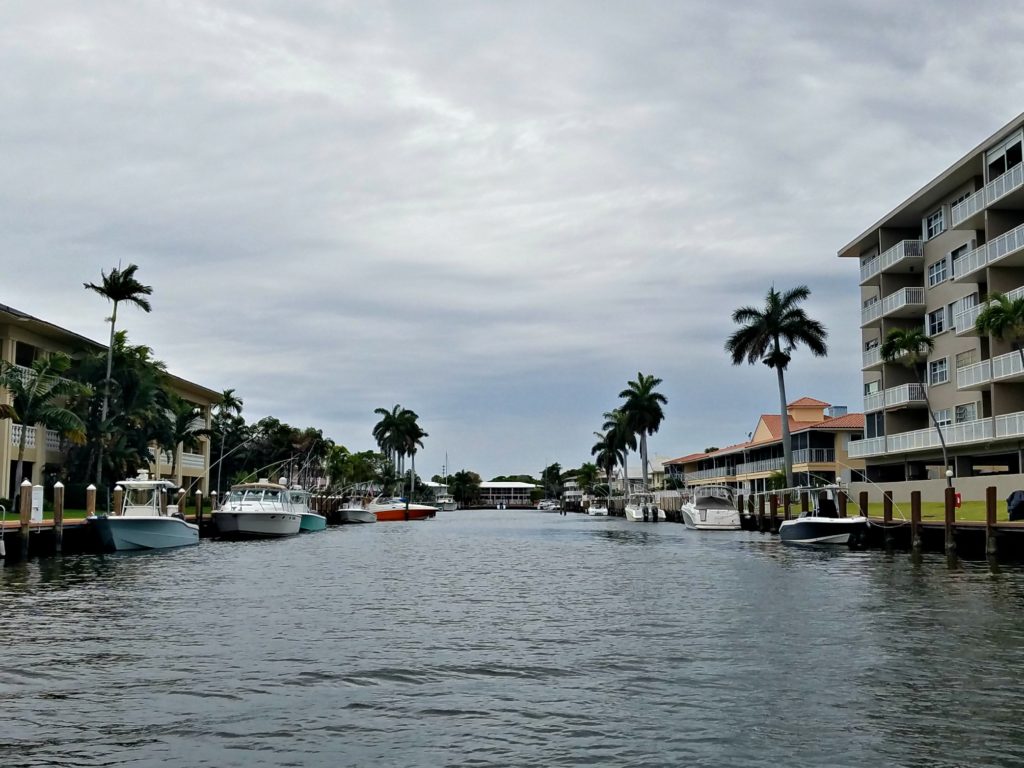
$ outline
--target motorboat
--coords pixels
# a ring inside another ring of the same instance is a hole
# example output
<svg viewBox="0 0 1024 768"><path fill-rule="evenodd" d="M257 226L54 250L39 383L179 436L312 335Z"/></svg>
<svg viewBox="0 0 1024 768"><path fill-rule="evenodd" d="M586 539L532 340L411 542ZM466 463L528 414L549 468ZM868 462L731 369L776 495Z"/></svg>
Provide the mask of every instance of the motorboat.
<svg viewBox="0 0 1024 768"><path fill-rule="evenodd" d="M608 516L609 514L608 502L605 500L591 499L586 513L590 516Z"/></svg>
<svg viewBox="0 0 1024 768"><path fill-rule="evenodd" d="M559 500L555 499L543 499L537 502L536 509L540 511L558 511L561 507Z"/></svg>
<svg viewBox="0 0 1024 768"><path fill-rule="evenodd" d="M863 515L851 517L840 517L837 505L838 496L846 491L838 486L825 486L814 488L801 488L797 491L808 491L812 504L808 512L803 512L796 518L781 522L779 529L780 538L784 543L808 545L852 545L861 539L866 532L869 519Z"/></svg>
<svg viewBox="0 0 1024 768"><path fill-rule="evenodd" d="M455 511L458 507L457 503L452 495L448 493L441 493L435 497L435 504L440 511Z"/></svg>
<svg viewBox="0 0 1024 768"><path fill-rule="evenodd" d="M375 523L377 519L376 513L367 509L359 498L354 497L347 500L338 511L339 521L345 524L356 524Z"/></svg>
<svg viewBox="0 0 1024 768"><path fill-rule="evenodd" d="M294 510L298 511L301 515L300 526L300 532L313 532L325 530L327 526L327 521L326 517L309 509L309 501L310 495L308 491L303 490L299 487L294 487L287 492L288 502Z"/></svg>
<svg viewBox="0 0 1024 768"><path fill-rule="evenodd" d="M657 522L666 520L665 512L658 505L653 493L647 492L639 492L628 495L625 507L625 517L627 521L639 522L646 521Z"/></svg>
<svg viewBox="0 0 1024 768"><path fill-rule="evenodd" d="M435 517L438 509L434 506L412 503L400 497L384 497L378 496L366 505L367 510L374 513L378 522L395 521L421 520Z"/></svg>
<svg viewBox="0 0 1024 768"><path fill-rule="evenodd" d="M233 485L223 504L212 516L220 534L227 537L248 538L283 537L298 534L301 528L303 513L308 512L305 501L306 492L289 489L284 484L270 482L264 478L256 482Z"/></svg>
<svg viewBox="0 0 1024 768"><path fill-rule="evenodd" d="M695 530L741 530L741 519L736 504L735 490L726 486L713 485L699 487L692 489L690 497L681 507L680 511L686 527Z"/></svg>
<svg viewBox="0 0 1024 768"><path fill-rule="evenodd" d="M120 508L111 514L92 515L87 518L88 524L94 528L104 549L108 551L121 551L171 548L199 544L199 526L186 521L181 513L173 506L169 511L164 494L177 487L173 483L163 480L150 480L147 472L141 471L136 479L118 482L118 486L123 493Z"/></svg>

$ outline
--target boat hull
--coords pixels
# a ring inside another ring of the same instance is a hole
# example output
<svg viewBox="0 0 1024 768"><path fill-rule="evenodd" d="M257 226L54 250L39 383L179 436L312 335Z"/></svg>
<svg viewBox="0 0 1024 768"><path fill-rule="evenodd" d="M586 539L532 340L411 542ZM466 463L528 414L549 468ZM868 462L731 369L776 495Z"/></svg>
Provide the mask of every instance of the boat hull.
<svg viewBox="0 0 1024 768"><path fill-rule="evenodd" d="M221 536L239 538L267 538L284 537L298 534L301 526L301 515L297 513L271 512L245 512L217 511L213 516L216 527Z"/></svg>
<svg viewBox="0 0 1024 768"><path fill-rule="evenodd" d="M313 532L325 530L327 526L327 522L326 517L311 512L301 513L300 531L307 532Z"/></svg>
<svg viewBox="0 0 1024 768"><path fill-rule="evenodd" d="M866 529L868 520L864 517L844 518L826 518L804 517L782 522L779 528L780 539L785 543L807 545L849 545L852 535L861 535Z"/></svg>
<svg viewBox="0 0 1024 768"><path fill-rule="evenodd" d="M735 510L719 509L714 508L708 509L703 509L691 506L683 506L681 512L685 526L690 529L697 530L738 530L742 528L739 512Z"/></svg>
<svg viewBox="0 0 1024 768"><path fill-rule="evenodd" d="M361 508L342 508L339 512L339 517L342 523L351 524L360 524L375 523L378 519L374 512Z"/></svg>
<svg viewBox="0 0 1024 768"><path fill-rule="evenodd" d="M591 507L587 509L588 516L608 516L609 512L607 507Z"/></svg>
<svg viewBox="0 0 1024 768"><path fill-rule="evenodd" d="M432 508L420 508L410 507L409 509L401 508L394 508L373 510L378 522L400 521L423 520L434 517L437 511Z"/></svg>
<svg viewBox="0 0 1024 768"><path fill-rule="evenodd" d="M625 517L627 521L638 522L645 522L645 517L642 508L634 507L627 505L625 509ZM664 511L657 507L658 521L666 521L666 516ZM647 517L647 521L652 521L652 516L649 510Z"/></svg>
<svg viewBox="0 0 1024 768"><path fill-rule="evenodd" d="M89 523L94 526L103 548L108 551L123 551L171 548L199 544L199 530L197 526L175 517L119 517L95 516L88 518Z"/></svg>

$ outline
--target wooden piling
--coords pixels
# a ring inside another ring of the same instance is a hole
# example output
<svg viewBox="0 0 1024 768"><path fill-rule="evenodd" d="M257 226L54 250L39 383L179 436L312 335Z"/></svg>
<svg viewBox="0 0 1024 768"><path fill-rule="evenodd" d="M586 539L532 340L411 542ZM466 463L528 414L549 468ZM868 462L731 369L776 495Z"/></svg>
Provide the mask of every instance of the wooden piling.
<svg viewBox="0 0 1024 768"><path fill-rule="evenodd" d="M743 516L744 512L744 495L739 493L736 498L737 510L741 520Z"/></svg>
<svg viewBox="0 0 1024 768"><path fill-rule="evenodd" d="M803 514L809 512L809 493L806 491L801 491L800 495L801 513Z"/></svg>
<svg viewBox="0 0 1024 768"><path fill-rule="evenodd" d="M783 515L785 520L791 520L791 498L788 492L783 495Z"/></svg>
<svg viewBox="0 0 1024 768"><path fill-rule="evenodd" d="M86 489L86 517L94 516L96 511L96 487L91 484Z"/></svg>
<svg viewBox="0 0 1024 768"><path fill-rule="evenodd" d="M858 498L858 503L860 510L860 515L867 517L869 516L869 496L867 491L860 491Z"/></svg>
<svg viewBox="0 0 1024 768"><path fill-rule="evenodd" d="M765 497L763 494L758 496L758 509L757 513L758 525L758 530L763 533L766 530L765 525Z"/></svg>
<svg viewBox="0 0 1024 768"><path fill-rule="evenodd" d="M27 558L29 550L29 541L31 517L32 505L32 483L26 478L20 486L20 510L21 555L23 559Z"/></svg>
<svg viewBox="0 0 1024 768"><path fill-rule="evenodd" d="M846 493L840 492L838 495L838 513L840 518L844 518L847 517L847 512L848 498Z"/></svg>
<svg viewBox="0 0 1024 768"><path fill-rule="evenodd" d="M921 492L916 490L911 492L911 548L916 551L920 551L922 547L921 530Z"/></svg>
<svg viewBox="0 0 1024 768"><path fill-rule="evenodd" d="M777 495L772 494L769 499L770 521L770 531L773 533L777 533L778 529L778 504L779 500Z"/></svg>
<svg viewBox="0 0 1024 768"><path fill-rule="evenodd" d="M203 522L203 496L202 491L197 489L195 492L195 519L201 535L201 531Z"/></svg>
<svg viewBox="0 0 1024 768"><path fill-rule="evenodd" d="M161 488L159 492L160 494L160 511L161 515L166 516L168 513L168 496L166 488Z"/></svg>
<svg viewBox="0 0 1024 768"><path fill-rule="evenodd" d="M61 554L63 545L64 502L64 485L58 481L54 486L54 499L53 503L54 507L53 516L54 523L55 551L56 554Z"/></svg>
<svg viewBox="0 0 1024 768"><path fill-rule="evenodd" d="M947 555L955 555L956 551L955 532L955 489L952 487L946 487L944 500L945 510L945 551Z"/></svg>
<svg viewBox="0 0 1024 768"><path fill-rule="evenodd" d="M996 524L997 500L997 489L993 486L986 487L986 512L985 535L985 549L987 557L995 557L997 554L997 542L995 526Z"/></svg>
<svg viewBox="0 0 1024 768"><path fill-rule="evenodd" d="M123 507L124 491L121 485L116 485L114 489L113 498L113 507L111 511L112 515L120 515Z"/></svg>
<svg viewBox="0 0 1024 768"><path fill-rule="evenodd" d="M177 496L176 505L179 513L184 519L187 507L186 498L186 492L184 488L179 488Z"/></svg>
<svg viewBox="0 0 1024 768"><path fill-rule="evenodd" d="M891 491L883 491L883 521L886 525L890 525L892 523L893 515L893 499Z"/></svg>

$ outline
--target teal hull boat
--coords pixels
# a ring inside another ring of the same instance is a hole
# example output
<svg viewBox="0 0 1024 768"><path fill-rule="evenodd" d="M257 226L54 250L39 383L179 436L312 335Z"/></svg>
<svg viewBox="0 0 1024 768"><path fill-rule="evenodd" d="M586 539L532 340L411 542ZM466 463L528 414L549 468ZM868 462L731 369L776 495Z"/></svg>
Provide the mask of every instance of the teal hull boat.
<svg viewBox="0 0 1024 768"><path fill-rule="evenodd" d="M325 517L315 513L309 512L303 512L301 516L300 532L312 532L324 530L327 525L327 521Z"/></svg>

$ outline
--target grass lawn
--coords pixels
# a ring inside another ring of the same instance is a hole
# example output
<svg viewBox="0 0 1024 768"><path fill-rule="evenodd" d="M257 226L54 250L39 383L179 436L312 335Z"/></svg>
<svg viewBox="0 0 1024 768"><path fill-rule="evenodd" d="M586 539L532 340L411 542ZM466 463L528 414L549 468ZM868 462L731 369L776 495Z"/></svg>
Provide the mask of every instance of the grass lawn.
<svg viewBox="0 0 1024 768"><path fill-rule="evenodd" d="M985 502L981 500L963 500L961 508L955 510L956 520L973 521L985 521ZM922 520L930 520L941 521L945 519L944 504L940 502L930 502L922 501ZM893 502L893 520L910 519L911 514L909 501L905 502ZM883 505L881 501L869 502L869 516L882 518L883 513ZM997 521L1008 521L1007 505L1004 501L997 501ZM848 508L848 514L852 514L856 509L856 505L851 503Z"/></svg>

